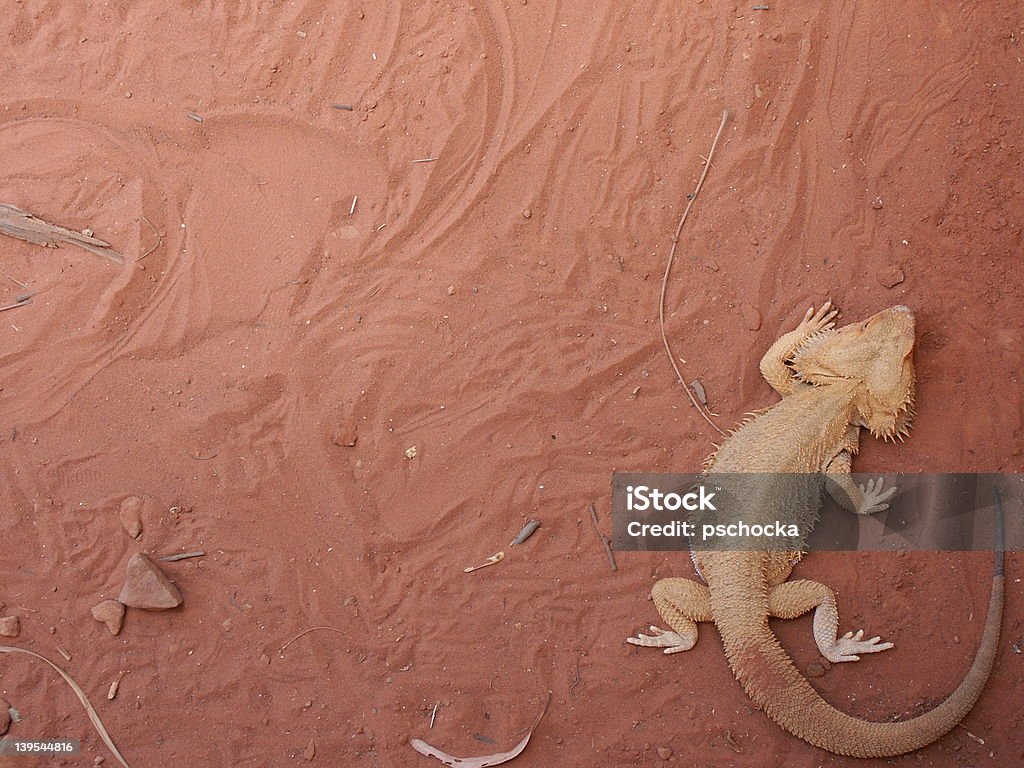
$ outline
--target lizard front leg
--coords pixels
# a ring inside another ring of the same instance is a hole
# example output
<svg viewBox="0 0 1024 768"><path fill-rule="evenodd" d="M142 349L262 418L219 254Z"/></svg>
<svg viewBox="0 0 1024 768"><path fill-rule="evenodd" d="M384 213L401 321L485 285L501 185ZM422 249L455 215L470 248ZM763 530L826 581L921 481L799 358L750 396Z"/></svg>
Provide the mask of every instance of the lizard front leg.
<svg viewBox="0 0 1024 768"><path fill-rule="evenodd" d="M858 452L860 427L850 425L837 453L825 466L827 492L834 500L848 510L857 514L872 514L889 508L888 502L896 492L895 486L883 491L883 479L879 478L858 486L851 478L852 456Z"/></svg>
<svg viewBox="0 0 1024 768"><path fill-rule="evenodd" d="M807 310L803 319L796 329L780 337L769 349L760 362L760 369L763 377L780 395L787 396L794 391L796 384L792 371L786 364L801 343L815 333L833 328L835 324L833 320L837 313L832 307L831 301L826 301L816 313L813 307Z"/></svg>
<svg viewBox="0 0 1024 768"><path fill-rule="evenodd" d="M771 587L768 594L769 615L777 618L792 619L814 609L813 631L816 644L822 656L834 663L860 660L858 654L880 652L894 647L892 642L881 642L878 636L864 640L864 630L845 633L842 637L838 637L838 612L834 593L828 586L811 580L794 580Z"/></svg>
<svg viewBox="0 0 1024 768"><path fill-rule="evenodd" d="M709 587L689 579L676 577L659 580L652 589L652 599L660 615L670 626L671 630L664 630L654 626L650 627L651 635L640 633L635 637L627 637L627 642L640 646L665 648L664 653L669 654L689 650L696 644L698 636L697 622L710 622L712 618Z"/></svg>

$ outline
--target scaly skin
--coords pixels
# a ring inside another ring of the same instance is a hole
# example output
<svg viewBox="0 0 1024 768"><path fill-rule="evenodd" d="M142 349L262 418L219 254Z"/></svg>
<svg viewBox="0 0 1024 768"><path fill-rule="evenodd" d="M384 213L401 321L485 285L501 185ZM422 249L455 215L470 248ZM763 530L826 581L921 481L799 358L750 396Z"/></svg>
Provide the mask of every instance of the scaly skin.
<svg viewBox="0 0 1024 768"><path fill-rule="evenodd" d="M979 698L995 659L1002 611L1003 583L1001 552L997 554L989 611L977 656L961 684L943 703L921 716L902 722L870 722L846 715L827 703L798 671L769 628L768 617L793 618L814 609L814 637L821 654L832 662L858 661L861 655L892 648L877 637L863 639L863 630L839 636L835 596L829 587L809 580L786 581L800 552L706 552L693 553L697 570L708 586L681 577L657 581L651 593L659 613L672 629L649 628L651 633L628 638L632 644L663 648L666 654L689 650L697 642L697 622L713 622L721 634L728 663L750 697L780 726L810 743L834 753L859 757L887 757L909 752L929 744L956 726ZM914 376L911 358L914 336L914 317L907 307L892 307L861 323L834 330L835 313L828 302L817 313L810 309L797 329L780 337L761 361L762 374L784 399L739 427L707 462L708 473L826 473L828 492L855 513L867 514L883 510L895 489L882 490L881 481L857 487L850 476L851 458L857 452L861 427L884 439L906 436L913 414ZM744 509L744 520L792 518L795 493L787 494L784 487L763 495L764 509ZM796 513L812 521L818 510L802 509Z"/></svg>

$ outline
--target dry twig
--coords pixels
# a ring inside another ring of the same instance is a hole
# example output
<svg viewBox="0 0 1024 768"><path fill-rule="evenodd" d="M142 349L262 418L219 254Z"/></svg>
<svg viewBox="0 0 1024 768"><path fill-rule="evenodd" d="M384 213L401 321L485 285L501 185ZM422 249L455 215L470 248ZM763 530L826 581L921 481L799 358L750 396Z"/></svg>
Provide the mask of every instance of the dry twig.
<svg viewBox="0 0 1024 768"><path fill-rule="evenodd" d="M729 118L729 110L723 112L721 123L716 134L694 192L688 196L689 200L679 221L672 239L672 244L666 263L659 300L659 322L661 335L664 347L679 382L683 387L689 399L705 421L721 434L726 434L711 418L705 407L700 404L686 383L672 352L665 329L665 301L669 277L673 263L681 231L691 209L701 190L711 165L712 159L719 140Z"/></svg>

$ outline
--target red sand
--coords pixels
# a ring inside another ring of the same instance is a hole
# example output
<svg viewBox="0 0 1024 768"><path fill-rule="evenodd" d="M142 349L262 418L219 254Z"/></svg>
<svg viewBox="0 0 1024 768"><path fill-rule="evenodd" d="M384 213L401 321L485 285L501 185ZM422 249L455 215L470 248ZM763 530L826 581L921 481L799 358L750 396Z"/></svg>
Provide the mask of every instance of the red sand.
<svg viewBox="0 0 1024 768"><path fill-rule="evenodd" d="M319 765L430 766L406 744L415 735L457 754L482 754L512 744L552 689L551 708L517 766L660 765L660 745L682 766L890 765L832 757L785 733L754 709L728 669L711 627L692 652L670 658L622 642L657 616L645 596L655 576L693 574L686 555L622 555L611 574L585 511L593 499L606 522L612 470L695 470L716 436L684 399L661 349L656 320L658 287L670 236L725 107L734 113L683 237L669 295L668 333L726 427L774 398L756 370L762 351L811 304L832 296L852 321L899 302L918 313L919 418L906 445L865 444L859 471L1021 471L1022 416L1022 32L1019 4L773 3L767 12L731 3L452 3L360 4L313 2L9 2L1 19L0 199L60 224L93 230L127 255L124 268L69 246L55 251L0 238L1 269L38 291L32 305L1 314L0 600L23 621L19 643L60 661L87 691L131 766L299 765L312 738ZM869 718L907 717L938 702L959 682L976 647L992 567L988 556L814 555L798 571L836 586L844 628L863 626L896 642L896 650L832 669L813 683L837 707ZM1005 624L995 674L976 708L961 728L899 765L1014 765L1024 760L1022 634L1021 557L1010 557ZM73 694L48 668L26 657L0 656L0 693L24 714L12 736L82 738L88 758L19 760L21 765L80 765L105 752ZM140 549L159 555L204 548L207 557L164 565L185 595L184 608L158 615L131 610L116 639L89 616L93 604L118 594L127 558ZM776 627L801 669L817 659L807 618ZM544 520L540 533L494 568L461 573L507 544L529 516ZM148 499L141 542L128 539L117 521L117 502L132 493ZM310 633L279 652L300 631L323 624L342 631ZM1 278L4 304L24 289ZM116 700L104 694L123 671Z"/></svg>

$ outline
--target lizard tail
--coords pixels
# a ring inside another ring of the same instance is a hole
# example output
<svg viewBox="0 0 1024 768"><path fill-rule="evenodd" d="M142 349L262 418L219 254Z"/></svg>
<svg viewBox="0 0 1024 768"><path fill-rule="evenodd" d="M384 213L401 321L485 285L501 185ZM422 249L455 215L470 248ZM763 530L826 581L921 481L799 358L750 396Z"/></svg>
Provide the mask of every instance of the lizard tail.
<svg viewBox="0 0 1024 768"><path fill-rule="evenodd" d="M845 714L826 702L796 668L769 628L767 616L767 597L760 606L750 599L750 586L759 575L739 567L720 575L712 589L712 607L730 665L749 696L780 726L815 746L838 754L857 757L890 757L913 751L929 744L954 728L971 709L981 695L994 663L998 645L1004 595L1002 511L998 491L993 489L997 510L995 565L989 607L978 652L964 679L952 694L935 708L920 716L901 722L871 722ZM747 606L737 613L736 606Z"/></svg>

